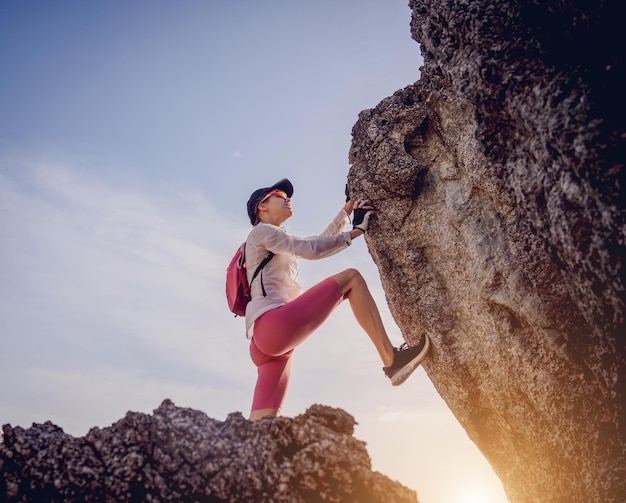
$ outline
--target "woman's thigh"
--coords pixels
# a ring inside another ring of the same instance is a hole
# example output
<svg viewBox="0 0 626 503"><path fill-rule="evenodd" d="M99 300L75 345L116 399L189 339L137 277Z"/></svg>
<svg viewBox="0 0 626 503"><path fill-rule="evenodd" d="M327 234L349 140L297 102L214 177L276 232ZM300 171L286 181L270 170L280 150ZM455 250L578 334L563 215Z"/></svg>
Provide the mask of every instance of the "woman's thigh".
<svg viewBox="0 0 626 503"><path fill-rule="evenodd" d="M255 321L254 330L254 340L259 349L264 353L271 356L277 356L292 350L304 340L327 319L330 314L343 299L343 294L336 280L332 278L328 278L314 286L292 301L285 305L265 313Z"/></svg>
<svg viewBox="0 0 626 503"><path fill-rule="evenodd" d="M250 346L250 352L252 360L258 368L258 374L253 398L252 411L264 409L273 409L280 411L286 395L291 373L292 351L276 357L266 355L257 348L253 339Z"/></svg>

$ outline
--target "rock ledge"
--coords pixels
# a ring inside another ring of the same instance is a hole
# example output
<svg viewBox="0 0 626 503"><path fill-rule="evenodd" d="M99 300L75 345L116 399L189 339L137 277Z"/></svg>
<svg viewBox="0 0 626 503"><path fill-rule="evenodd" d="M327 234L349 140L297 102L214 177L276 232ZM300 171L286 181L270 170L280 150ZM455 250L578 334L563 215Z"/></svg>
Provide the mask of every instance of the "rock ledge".
<svg viewBox="0 0 626 503"><path fill-rule="evenodd" d="M231 413L223 423L193 409L177 407L167 399L151 415L129 411L124 418L107 428L92 428L85 437L77 438L67 434L59 427L49 422L26 429L4 425L0 454L0 499L7 502L48 501L123 502L135 501L262 502L418 502L415 492L371 469L371 463L363 442L353 438L355 419L345 411L316 404L296 418L278 418L249 422L239 413Z"/></svg>

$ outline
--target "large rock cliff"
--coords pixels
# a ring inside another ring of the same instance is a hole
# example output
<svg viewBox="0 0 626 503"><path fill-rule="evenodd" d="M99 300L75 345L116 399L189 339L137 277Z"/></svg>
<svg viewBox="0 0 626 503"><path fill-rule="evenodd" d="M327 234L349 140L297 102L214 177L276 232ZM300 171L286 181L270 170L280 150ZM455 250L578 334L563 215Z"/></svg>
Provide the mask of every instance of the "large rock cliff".
<svg viewBox="0 0 626 503"><path fill-rule="evenodd" d="M94 428L83 438L72 437L50 422L34 425L28 429L4 425L0 452L0 501L37 503L57 501L106 502L221 502L288 503L321 502L369 503L417 503L416 493L372 470L364 444L353 437L354 418L342 410L315 405L296 418L270 418L254 422L246 421L240 413L233 413L223 422L212 419L199 411L178 407L166 399L152 415L131 412L109 428Z"/></svg>
<svg viewBox="0 0 626 503"><path fill-rule="evenodd" d="M624 405L625 272L624 145L624 85L620 17L609 9L618 2L576 2L567 1L411 0L413 38L420 43L424 59L420 80L360 114L353 131L348 182L353 197L371 197L378 213L366 241L379 270L390 308L407 341L415 342L423 331L430 335L434 349L423 366L440 394L498 474L512 503L623 502L626 495Z"/></svg>

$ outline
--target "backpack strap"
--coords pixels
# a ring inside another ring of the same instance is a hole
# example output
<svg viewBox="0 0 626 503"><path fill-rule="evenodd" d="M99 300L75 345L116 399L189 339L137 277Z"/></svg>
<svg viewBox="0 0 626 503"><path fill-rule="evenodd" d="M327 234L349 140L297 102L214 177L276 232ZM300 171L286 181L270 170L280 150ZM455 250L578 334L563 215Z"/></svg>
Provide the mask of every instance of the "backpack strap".
<svg viewBox="0 0 626 503"><path fill-rule="evenodd" d="M251 285L252 283L257 276L262 270L270 261L273 258L274 254L273 252L269 252L268 254L259 265L256 269L250 282ZM261 275L261 283L263 295L264 297L267 296L263 283L262 274Z"/></svg>

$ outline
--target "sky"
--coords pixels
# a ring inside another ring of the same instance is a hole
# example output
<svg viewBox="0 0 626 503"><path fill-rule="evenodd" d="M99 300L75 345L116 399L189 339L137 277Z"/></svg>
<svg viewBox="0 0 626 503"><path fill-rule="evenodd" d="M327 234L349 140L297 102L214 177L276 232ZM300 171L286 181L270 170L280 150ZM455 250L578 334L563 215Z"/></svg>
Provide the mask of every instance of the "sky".
<svg viewBox="0 0 626 503"><path fill-rule="evenodd" d="M420 50L410 36L408 0L319 0L315 2L231 0L109 0L105 2L4 0L0 1L0 377L4 387L0 403L0 423L26 427L50 420L74 436L84 436L91 427L109 427L129 410L150 413L166 398L223 421L231 411L248 415L256 372L249 358L243 320L229 313L224 294L225 268L250 229L244 205L252 191L287 177L294 183L294 218L285 224L289 233L302 236L319 233L342 206L352 128L360 112L419 79ZM501 483L455 419L421 368L401 387L391 388L373 347L344 303L294 355L293 378L282 414L295 417L315 402L342 408L357 418L356 437L365 441L375 469L417 491L421 503L507 503ZM344 252L321 261L300 262L299 280L304 288L348 267L357 267L367 279L394 344L404 341L387 308L375 265L362 238Z"/></svg>

